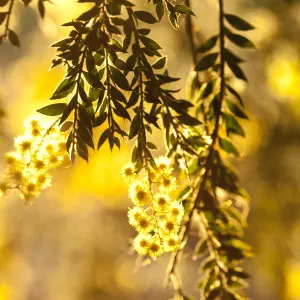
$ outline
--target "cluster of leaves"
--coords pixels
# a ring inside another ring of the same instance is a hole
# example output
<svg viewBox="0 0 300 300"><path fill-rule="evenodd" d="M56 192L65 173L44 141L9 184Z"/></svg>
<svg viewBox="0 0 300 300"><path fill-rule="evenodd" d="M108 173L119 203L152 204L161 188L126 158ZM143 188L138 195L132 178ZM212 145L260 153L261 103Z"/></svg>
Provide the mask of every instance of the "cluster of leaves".
<svg viewBox="0 0 300 300"><path fill-rule="evenodd" d="M16 32L11 29L10 26L10 21L13 10L15 3L16 0L0 0L0 7L6 8L7 6L7 11L0 12L0 29L2 25L4 27L2 36L1 34L0 37L0 46L4 40L7 39L13 46L20 47L20 40ZM44 2L49 2L49 0L37 0L37 5L39 13L42 19L45 15L45 6ZM28 6L32 1L33 0L21 0L25 6Z"/></svg>
<svg viewBox="0 0 300 300"><path fill-rule="evenodd" d="M120 148L120 139L126 137L130 139L136 138L137 142L133 150L132 159L141 169L148 162L155 163L150 151L156 148L155 144L147 141L147 133L152 133L152 126L159 128L158 120L163 107L171 106L177 113L178 121L195 124L200 122L188 115L187 110L191 105L186 101L177 101L172 94L177 91L167 90L164 85L179 79L170 77L165 69L167 59L157 50L161 49L158 43L149 37L151 30L147 28L140 28L139 23L153 24L160 21L147 11L133 10L135 5L129 1L121 0L114 1L98 0L91 8L76 19L63 25L72 28L68 37L52 45L58 52L57 56L53 61L52 68L62 64L67 68L65 76L51 97L52 101L67 98L69 103L62 102L48 105L38 111L44 114L54 116L60 116L60 122L65 130L70 130L67 146L70 156L73 162L76 154L88 161L88 147L94 148L93 134L94 128L103 125L103 131L98 141L98 150L107 140L112 150L116 146ZM130 129L127 133L121 119L127 120L130 125ZM176 13L177 19L180 13Z"/></svg>
<svg viewBox="0 0 300 300"><path fill-rule="evenodd" d="M244 299L236 290L245 286L248 275L238 266L244 258L251 256L251 248L243 240L243 228L245 224L245 216L243 212L241 203L247 205L247 195L239 185L238 178L234 171L226 159L228 155L240 156L238 150L232 142L232 135L245 137L245 132L237 119L247 119L242 98L231 85L225 71L226 64L234 77L247 81L246 77L239 65L244 61L229 49L224 43L228 40L240 48L254 48L253 43L242 35L232 32L233 29L240 31L246 31L254 29L252 25L238 16L224 13L222 0L220 0L220 29L219 34L210 38L197 49L197 54L204 54L200 60L196 59L195 72L207 72L209 79L205 82L201 82L201 88L193 91L193 99L197 104L196 113L198 118L204 122L206 127L206 134L211 137L210 143L197 159L190 159L188 171L191 177L195 179L183 192L190 201L190 211L186 225L182 229L182 238L187 240L192 218L198 223L201 229L199 233L200 240L195 250L195 258L202 258L201 269L203 274L200 280L199 285L204 299ZM176 267L178 252L171 258L169 270L171 274L176 275ZM218 43L218 51L213 50ZM232 29L227 28L228 23ZM199 80L197 75L194 80Z"/></svg>

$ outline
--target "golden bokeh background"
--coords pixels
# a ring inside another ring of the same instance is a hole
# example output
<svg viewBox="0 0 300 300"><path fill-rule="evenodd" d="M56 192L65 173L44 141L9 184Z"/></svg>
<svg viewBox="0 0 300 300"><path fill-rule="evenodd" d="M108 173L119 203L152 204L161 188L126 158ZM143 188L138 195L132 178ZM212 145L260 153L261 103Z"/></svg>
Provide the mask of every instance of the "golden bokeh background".
<svg viewBox="0 0 300 300"><path fill-rule="evenodd" d="M153 263L141 266L139 261L130 249L130 238L135 234L127 223L126 213L129 203L126 186L118 174L121 166L130 159L131 144L124 144L121 151L114 150L112 154L107 146L96 153L92 153L89 164L79 160L73 167L59 169L54 172L53 186L45 191L32 207L26 206L14 194L0 200L0 300L162 300L172 297L172 290L163 289L163 280L168 258L164 257ZM246 58L245 70L249 78L248 87L239 81L234 82L235 87L243 94L251 122L243 122L247 135L247 139L236 141L243 156L242 160L233 162L239 171L242 182L252 199L246 238L254 248L255 258L244 263L251 276L246 294L253 300L300 300L300 91L300 1L282 0L226 0L225 5L227 12L243 16L256 26L257 30L248 34L258 47L257 51L239 53ZM59 25L77 16L88 5L77 3L73 0L57 0L52 4L46 4L46 18L42 21L37 15L34 0L31 7L25 8L19 3L12 18L12 27L21 35L21 50L4 43L0 49L0 103L1 107L0 148L1 155L13 148L13 137L23 133L23 121L36 109L46 104L51 94L63 75L63 69L48 70L55 50L48 46L68 33L67 29ZM183 78L177 88L182 88L181 97L185 96L184 84L192 65L187 38L183 29L176 31L165 21L154 26L153 35L163 48L168 58L170 74ZM197 16L194 20L200 31L201 38L207 38L217 30L217 0L193 0L193 8ZM197 295L196 285L198 273L197 263L184 256L181 265L183 280L190 295ZM154 137L159 144L161 136L157 132ZM144 0L140 5L148 5Z"/></svg>

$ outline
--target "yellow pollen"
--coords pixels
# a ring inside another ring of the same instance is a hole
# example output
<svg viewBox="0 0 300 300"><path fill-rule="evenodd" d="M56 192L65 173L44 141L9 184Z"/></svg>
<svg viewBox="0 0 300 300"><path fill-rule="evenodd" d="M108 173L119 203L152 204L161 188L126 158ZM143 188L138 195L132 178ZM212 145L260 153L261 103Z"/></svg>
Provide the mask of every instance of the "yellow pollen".
<svg viewBox="0 0 300 300"><path fill-rule="evenodd" d="M148 220L144 219L140 219L142 220L139 220L139 224L141 228L147 228L149 224Z"/></svg>
<svg viewBox="0 0 300 300"><path fill-rule="evenodd" d="M149 251L155 252L159 251L159 245L155 244L157 243L152 243L149 248L151 250Z"/></svg>
<svg viewBox="0 0 300 300"><path fill-rule="evenodd" d="M166 224L166 228L171 231L172 230L174 229L174 224L171 222L167 222Z"/></svg>
<svg viewBox="0 0 300 300"><path fill-rule="evenodd" d="M29 183L27 186L27 188L28 192L32 192L35 191L36 187L37 186L33 183Z"/></svg>
<svg viewBox="0 0 300 300"><path fill-rule="evenodd" d="M148 246L148 244L146 240L141 240L140 243L140 247L144 248Z"/></svg>
<svg viewBox="0 0 300 300"><path fill-rule="evenodd" d="M141 200L145 198L146 197L146 193L143 191L138 191L137 194L137 198Z"/></svg>
<svg viewBox="0 0 300 300"><path fill-rule="evenodd" d="M23 141L20 145L20 146L22 150L22 151L26 151L30 150L32 143L29 141Z"/></svg>

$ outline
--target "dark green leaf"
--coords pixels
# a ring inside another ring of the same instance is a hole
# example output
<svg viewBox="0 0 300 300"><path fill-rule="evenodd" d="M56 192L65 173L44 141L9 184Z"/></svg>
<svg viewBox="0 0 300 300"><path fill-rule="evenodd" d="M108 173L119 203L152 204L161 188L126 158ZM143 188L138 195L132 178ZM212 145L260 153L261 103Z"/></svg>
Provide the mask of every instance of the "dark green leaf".
<svg viewBox="0 0 300 300"><path fill-rule="evenodd" d="M166 57L161 57L163 58L160 58L151 66L155 69L161 69L165 67L167 59L166 61Z"/></svg>
<svg viewBox="0 0 300 300"><path fill-rule="evenodd" d="M77 137L77 154L87 162L88 162L88 156L89 158L88 149L84 141L78 136Z"/></svg>
<svg viewBox="0 0 300 300"><path fill-rule="evenodd" d="M0 25L3 23L7 15L8 14L4 12L0 12Z"/></svg>
<svg viewBox="0 0 300 300"><path fill-rule="evenodd" d="M45 115L52 116L56 116L61 115L64 111L67 105L65 104L67 103L54 103L56 104L51 104L42 108L37 110L37 112L38 112Z"/></svg>
<svg viewBox="0 0 300 300"><path fill-rule="evenodd" d="M245 20L235 15L231 14L225 14L225 17L226 19L230 24L231 25L238 30L245 31L252 30L256 28L251 24Z"/></svg>
<svg viewBox="0 0 300 300"><path fill-rule="evenodd" d="M131 89L127 80L127 79L121 71L116 68L112 66L110 66L111 76L112 80L116 83L117 86L124 90L131 91Z"/></svg>
<svg viewBox="0 0 300 300"><path fill-rule="evenodd" d="M232 133L243 136L244 138L245 134L245 133L243 129L239 123L232 115L225 113L222 114L224 120L227 133L227 134Z"/></svg>
<svg viewBox="0 0 300 300"><path fill-rule="evenodd" d="M228 153L233 154L238 157L239 155L239 153L235 146L228 140L220 138L219 139L219 144L222 149Z"/></svg>
<svg viewBox="0 0 300 300"><path fill-rule="evenodd" d="M8 34L8 38L10 42L13 46L20 47L20 41L18 35L13 31L9 29Z"/></svg>
<svg viewBox="0 0 300 300"><path fill-rule="evenodd" d="M233 63L227 62L228 65L231 70L236 77L247 82L247 78L244 72L238 65Z"/></svg>
<svg viewBox="0 0 300 300"><path fill-rule="evenodd" d="M238 34L234 34L227 31L226 30L226 34L230 40L232 42L236 45L243 48L255 48L255 46L250 40L243 36Z"/></svg>
<svg viewBox="0 0 300 300"><path fill-rule="evenodd" d="M67 131L72 127L73 123L72 121L68 121L64 122L60 128L61 133L62 132L66 132Z"/></svg>
<svg viewBox="0 0 300 300"><path fill-rule="evenodd" d="M205 56L199 61L195 67L195 71L202 71L207 69L213 66L215 63L218 57L218 53L213 53Z"/></svg>
<svg viewBox="0 0 300 300"><path fill-rule="evenodd" d="M6 5L7 4L9 0L0 0L0 7L2 7Z"/></svg>
<svg viewBox="0 0 300 300"><path fill-rule="evenodd" d="M247 115L242 108L241 108L236 104L228 100L227 99L226 103L229 109L232 113L238 117L246 119L248 119L248 116Z"/></svg>
<svg viewBox="0 0 300 300"><path fill-rule="evenodd" d="M236 64L244 62L244 60L233 53L233 52L226 48L224 48L224 57L227 62Z"/></svg>
<svg viewBox="0 0 300 300"><path fill-rule="evenodd" d="M41 17L42 18L44 18L45 14L45 7L43 1L45 0L39 0L38 3L38 10Z"/></svg>
<svg viewBox="0 0 300 300"><path fill-rule="evenodd" d="M202 124L199 120L189 115L185 114L183 115L181 115L176 117L179 121L180 122L183 124L190 126L196 126Z"/></svg>
<svg viewBox="0 0 300 300"><path fill-rule="evenodd" d="M156 6L156 12L159 20L161 20L164 14L164 5L162 1L159 1Z"/></svg>
<svg viewBox="0 0 300 300"><path fill-rule="evenodd" d="M79 121L78 124L78 132L81 138L87 145L93 149L94 149L94 145L92 136L89 130L85 125L83 122Z"/></svg>
<svg viewBox="0 0 300 300"><path fill-rule="evenodd" d="M239 94L235 89L228 85L226 85L227 88L230 93L237 98L242 106L244 106L241 96Z"/></svg>
<svg viewBox="0 0 300 300"><path fill-rule="evenodd" d="M73 79L69 77L70 78L63 79L63 80L58 86L53 94L53 95L49 98L53 100L58 99L64 98L73 91L73 90L75 86L75 82L71 80Z"/></svg>
<svg viewBox="0 0 300 300"><path fill-rule="evenodd" d="M214 36L212 37L203 43L196 51L201 53L204 52L211 50L216 44L218 39L218 36Z"/></svg>
<svg viewBox="0 0 300 300"><path fill-rule="evenodd" d="M140 36L140 38L141 42L145 45L144 46L150 49L155 50L161 49L161 48L156 42L149 38L145 36Z"/></svg>
<svg viewBox="0 0 300 300"><path fill-rule="evenodd" d="M135 11L134 14L138 19L146 23L151 24L157 23L158 21L152 14L146 11Z"/></svg>
<svg viewBox="0 0 300 300"><path fill-rule="evenodd" d="M175 5L175 9L178 13L190 15L196 16L195 15L191 9L185 5L181 4L177 4L179 5Z"/></svg>
<svg viewBox="0 0 300 300"><path fill-rule="evenodd" d="M122 5L131 7L132 6L136 6L134 4L126 0L114 0L114 4Z"/></svg>
<svg viewBox="0 0 300 300"><path fill-rule="evenodd" d="M118 89L113 86L111 88L111 96L113 100L116 100L125 104L127 103L126 99L123 93L121 93Z"/></svg>
<svg viewBox="0 0 300 300"><path fill-rule="evenodd" d="M98 142L98 151L100 148L104 143L107 139L109 135L109 131L110 133L109 129L106 129L101 135Z"/></svg>

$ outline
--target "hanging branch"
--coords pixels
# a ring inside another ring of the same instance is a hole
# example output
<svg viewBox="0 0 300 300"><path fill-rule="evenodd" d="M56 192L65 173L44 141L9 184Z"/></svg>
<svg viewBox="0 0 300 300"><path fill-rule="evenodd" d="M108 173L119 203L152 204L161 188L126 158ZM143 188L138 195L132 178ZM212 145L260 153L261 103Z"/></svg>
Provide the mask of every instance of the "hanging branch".
<svg viewBox="0 0 300 300"><path fill-rule="evenodd" d="M209 98L210 104L207 111L203 111L204 118L212 121L208 125L208 129L212 126L211 143L206 152L205 164L198 171L201 177L200 184L196 188L190 186L195 198L191 203L185 225L181 229L180 235L183 247L172 255L167 272L166 284L171 279L178 296L184 297L180 283L181 282L178 271L178 266L181 254L187 241L191 228L192 220L198 222L201 229L200 233L200 241L197 247L195 257L197 258L204 252L207 256L202 264L202 268L205 273L200 284L203 297L207 299L228 299L242 299L231 287L237 282L243 286L246 275L242 270L236 267L237 261L232 265L231 259L233 248L239 255L238 260L249 255L250 247L241 240L241 219L239 219L235 229L230 228L228 223L234 217L226 214L230 212L237 217L240 213L235 208L227 207L228 211L224 213L224 203L217 195L217 189L221 188L231 194L244 195L237 183L237 177L222 161L218 145L225 152L238 155L237 150L229 140L220 137L222 124L227 134L234 133L244 135L240 125L233 116L225 112L224 102L226 97L226 90L236 95L239 100L239 95L228 84L225 75L225 64L227 63L234 75L241 79L246 79L238 65L242 60L225 47L225 39L226 35L233 43L241 45L241 39L249 46L253 45L250 41L240 35L234 34L225 26L225 19L234 27L239 30L249 30L253 28L249 23L236 16L224 13L223 1L219 0L219 35L210 39L199 48L201 52L212 49L219 39L219 53L212 53L203 57L195 66L195 71L201 71L212 69L213 84L209 83L200 90L200 99ZM235 116L247 118L241 108L230 102L228 108ZM227 179L230 184L219 182ZM225 238L229 248L223 245ZM215 63L219 56L219 65ZM216 227L215 222L221 223ZM209 85L209 92L206 90Z"/></svg>

